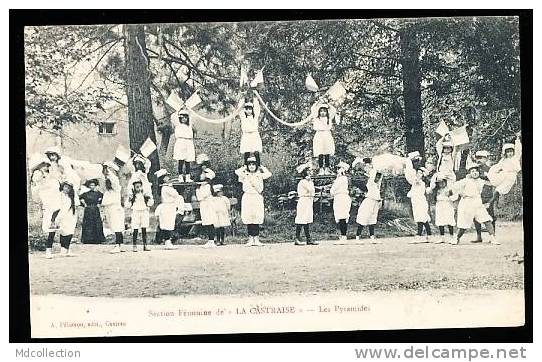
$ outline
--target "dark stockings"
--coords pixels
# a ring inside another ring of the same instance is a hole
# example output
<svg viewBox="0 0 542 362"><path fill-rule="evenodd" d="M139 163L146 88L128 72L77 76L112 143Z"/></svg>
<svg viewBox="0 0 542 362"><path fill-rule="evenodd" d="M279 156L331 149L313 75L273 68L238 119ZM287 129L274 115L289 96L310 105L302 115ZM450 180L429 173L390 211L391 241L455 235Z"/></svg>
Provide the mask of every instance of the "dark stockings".
<svg viewBox="0 0 542 362"><path fill-rule="evenodd" d="M340 219L338 225L339 223L339 229L342 236L346 236L347 232L347 223L346 219Z"/></svg>
<svg viewBox="0 0 542 362"><path fill-rule="evenodd" d="M225 228L223 227L218 227L216 230L216 232L217 242L222 245L224 245L225 241Z"/></svg>
<svg viewBox="0 0 542 362"><path fill-rule="evenodd" d="M69 249L70 245L73 235L67 235L65 236L61 235L60 238L60 244L62 248Z"/></svg>
<svg viewBox="0 0 542 362"><path fill-rule="evenodd" d="M370 236L374 236L375 227L374 223L373 225L368 225L369 233ZM357 236L361 236L362 234L363 229L363 225L358 225L357 231L356 234Z"/></svg>
<svg viewBox="0 0 542 362"><path fill-rule="evenodd" d="M426 234L427 236L431 236L431 230L429 222L425 222L425 223L422 222L418 222L417 225L418 229L417 231L417 235L420 236L423 234L423 230L425 227Z"/></svg>
<svg viewBox="0 0 542 362"><path fill-rule="evenodd" d="M190 174L191 170L190 163L189 161L179 160L178 163L178 174L182 175L186 174ZM183 169L184 167L184 171L183 173Z"/></svg>
<svg viewBox="0 0 542 362"><path fill-rule="evenodd" d="M318 164L320 168L326 167L330 167L330 155L319 155L318 158Z"/></svg>
<svg viewBox="0 0 542 362"><path fill-rule="evenodd" d="M144 247L147 243L147 237L146 228L141 228L142 240ZM134 229L133 231L133 235L132 239L134 247L136 244L137 246L138 229Z"/></svg>
<svg viewBox="0 0 542 362"><path fill-rule="evenodd" d="M445 234L445 227L443 226L439 226L439 231L441 236L444 236ZM450 235L453 235L454 229L454 227L450 225L448 225L448 230Z"/></svg>
<svg viewBox="0 0 542 362"><path fill-rule="evenodd" d="M117 243L120 247L120 245L123 244L123 233L121 232L115 232L115 239L116 245Z"/></svg>
<svg viewBox="0 0 542 362"><path fill-rule="evenodd" d="M305 236L307 240L310 240L310 235L309 224L296 224L296 239L300 240L301 238L301 229L305 230L304 231Z"/></svg>
<svg viewBox="0 0 542 362"><path fill-rule="evenodd" d="M259 225L257 224L248 224L247 227L247 231L249 236L258 236L259 234Z"/></svg>
<svg viewBox="0 0 542 362"><path fill-rule="evenodd" d="M52 248L55 236L55 232L49 232L48 237L46 244L46 248Z"/></svg>

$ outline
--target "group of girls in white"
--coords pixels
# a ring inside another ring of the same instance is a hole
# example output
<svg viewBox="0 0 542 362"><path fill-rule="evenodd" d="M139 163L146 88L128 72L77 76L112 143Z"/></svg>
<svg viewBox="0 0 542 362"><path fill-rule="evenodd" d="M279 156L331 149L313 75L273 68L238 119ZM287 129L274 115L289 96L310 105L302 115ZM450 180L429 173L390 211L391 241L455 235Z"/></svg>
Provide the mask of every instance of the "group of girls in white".
<svg viewBox="0 0 542 362"><path fill-rule="evenodd" d="M54 146L41 155L31 158L32 189L35 199L41 202L43 213L42 229L47 233L46 258L52 257L52 246L57 230L61 238L61 255L72 255L70 245L77 221L76 206L85 206L82 229L82 242L102 243L105 239L99 205L103 208L108 228L115 236L115 246L111 252L118 253L122 251L126 201L131 210L131 218L133 251L137 251L137 239L140 232L144 251L148 251L147 238L151 208L154 204L151 185L147 176L151 161L139 154L130 159L133 170L127 188L124 205L121 185L118 174L120 170L118 162L109 161L102 164L104 185L99 192L100 182L96 179L86 180L84 192L79 192L81 181L67 157L62 157L59 149ZM515 144L504 144L501 161L489 168L487 151L479 151L467 167L467 178L456 180L457 162L457 149L448 133L437 142L436 149L439 156L435 172L427 185L428 170L422 166L420 154L414 151L407 158L389 154L388 158L400 163L401 170L411 187L407 195L411 201L413 218L417 225L417 237L413 242L427 242L431 233L428 194L435 195L435 224L439 229L440 236L434 240L438 243L444 242L446 230L450 235L450 243L457 244L467 229L475 224L479 241L482 241L480 225L484 224L490 235L489 241L496 244L494 206L500 195L508 193L516 181L516 175L521 169L521 143L518 135ZM195 134L188 109L181 109L170 116L175 138L173 157L177 162L178 178L173 178L165 168L155 172L161 201L154 211L167 249L175 249L172 240L177 215L186 213L192 208L185 201L183 195L185 186L193 184L201 215L201 225L208 238L205 248L225 244L225 228L230 226L230 201L224 194L223 184L214 184L216 173L211 169L209 156L202 154L196 155L194 143ZM262 142L259 132L261 113L258 98L244 99L239 117L241 124L240 152L244 165L234 171L242 185L241 220L247 227L248 237L247 246L261 246L260 227L264 222L264 181L272 176L271 172L261 164ZM364 158L367 192L357 211L356 243L362 243L363 229L367 228L371 243L381 243L375 236L375 228L382 203L381 187L386 166L382 168L383 158ZM318 176L333 176L329 158L335 154L335 145L332 133L332 122L338 123L337 109L319 100L311 109L310 121L315 132L313 140L313 155L318 161ZM310 226L313 222L313 204L316 194L311 161L298 166L296 170L301 178L297 186L298 201L295 220L296 228L295 245L319 245L310 235ZM346 241L352 204L348 174L350 165L340 160L336 168L336 175L330 189L333 200L333 212L340 234L338 244ZM192 180L191 162L198 163L198 176ZM456 224L454 203L459 199ZM180 194L174 186L174 182L183 189ZM458 229L457 236L453 238L455 225ZM301 239L301 230L305 234L306 242Z"/></svg>

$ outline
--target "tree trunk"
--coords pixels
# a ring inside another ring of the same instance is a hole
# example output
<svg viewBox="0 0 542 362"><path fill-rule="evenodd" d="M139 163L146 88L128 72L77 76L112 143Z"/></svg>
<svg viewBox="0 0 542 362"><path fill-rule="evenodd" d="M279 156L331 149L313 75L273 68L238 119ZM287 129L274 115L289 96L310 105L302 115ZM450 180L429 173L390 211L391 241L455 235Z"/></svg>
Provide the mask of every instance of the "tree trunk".
<svg viewBox="0 0 542 362"><path fill-rule="evenodd" d="M419 55L420 51L415 28L410 25L400 31L400 41L403 85L404 113L405 131L406 144L407 152L419 151L423 158L425 154L424 135L422 117L421 90L421 74L419 62Z"/></svg>
<svg viewBox="0 0 542 362"><path fill-rule="evenodd" d="M150 76L148 68L148 58L146 52L146 46L144 29L144 25L125 25L125 40L124 47L125 51L126 73L126 91L128 102L129 139L130 147L133 151L137 152L148 137L156 144L156 136L154 130L154 121L151 96L150 83ZM160 168L158 152L154 151L149 157L151 162L151 167L148 171L151 181L154 176L154 172Z"/></svg>

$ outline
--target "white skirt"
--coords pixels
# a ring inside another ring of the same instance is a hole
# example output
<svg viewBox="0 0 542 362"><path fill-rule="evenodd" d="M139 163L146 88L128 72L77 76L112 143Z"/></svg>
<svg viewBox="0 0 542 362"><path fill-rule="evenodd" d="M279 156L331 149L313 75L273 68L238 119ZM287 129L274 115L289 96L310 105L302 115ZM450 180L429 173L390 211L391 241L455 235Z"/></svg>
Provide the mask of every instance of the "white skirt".
<svg viewBox="0 0 542 362"><path fill-rule="evenodd" d="M155 211L155 215L159 217L159 225L161 230L173 231L175 229L175 225L177 210L177 203L162 203L158 205Z"/></svg>
<svg viewBox="0 0 542 362"><path fill-rule="evenodd" d="M195 162L195 149L193 139L181 138L176 138L173 154L173 158L176 160L182 160L191 162Z"/></svg>
<svg viewBox="0 0 542 362"><path fill-rule="evenodd" d="M427 199L423 196L411 197L411 201L413 216L415 222L420 222L424 223L430 221L429 210Z"/></svg>
<svg viewBox="0 0 542 362"><path fill-rule="evenodd" d="M313 223L313 197L300 197L297 204L296 211L295 224L309 224Z"/></svg>
<svg viewBox="0 0 542 362"><path fill-rule="evenodd" d="M264 200L262 195L255 193L244 193L242 197L241 204L241 219L244 224L263 224L264 220Z"/></svg>
<svg viewBox="0 0 542 362"><path fill-rule="evenodd" d="M258 152L262 153L263 151L262 141L259 132L249 132L245 133L242 133L240 144L240 153L245 154L243 153L250 152Z"/></svg>
<svg viewBox="0 0 542 362"><path fill-rule="evenodd" d="M149 209L146 209L142 210L132 210L131 219L131 226L133 230L144 228L148 228L149 226L149 221L150 217L149 213Z"/></svg>
<svg viewBox="0 0 542 362"><path fill-rule="evenodd" d="M345 194L339 194L334 197L333 205L334 215L336 222L342 219L346 219L348 221L350 215L351 203L351 199L349 195Z"/></svg>
<svg viewBox="0 0 542 362"><path fill-rule="evenodd" d="M435 226L447 226L445 225L456 226L455 217L455 212L452 201L447 201L443 200L441 201L437 201L435 205Z"/></svg>
<svg viewBox="0 0 542 362"><path fill-rule="evenodd" d="M73 235L75 232L75 230L77 222L77 213L74 214L73 212L69 211L66 213L59 219L60 235L64 236Z"/></svg>
<svg viewBox="0 0 542 362"><path fill-rule="evenodd" d="M212 198L207 199L209 200L201 201L200 203L201 226L214 225L216 222L216 212L214 207L214 203Z"/></svg>
<svg viewBox="0 0 542 362"><path fill-rule="evenodd" d="M370 225L375 225L377 222L378 213L381 205L381 200L376 200L368 198L365 198L359 207L356 220L357 224L365 226Z"/></svg>
<svg viewBox="0 0 542 362"><path fill-rule="evenodd" d="M104 212L109 228L112 232L123 232L125 228L124 221L124 210L122 206L117 204L112 204L104 207Z"/></svg>
<svg viewBox="0 0 542 362"><path fill-rule="evenodd" d="M316 157L320 155L335 155L335 143L331 131L316 131L313 138L313 155Z"/></svg>
<svg viewBox="0 0 542 362"><path fill-rule="evenodd" d="M472 226L473 220L475 220L480 223L484 223L492 220L492 218L483 204L481 198L462 198L458 204L457 227L463 229L468 229Z"/></svg>

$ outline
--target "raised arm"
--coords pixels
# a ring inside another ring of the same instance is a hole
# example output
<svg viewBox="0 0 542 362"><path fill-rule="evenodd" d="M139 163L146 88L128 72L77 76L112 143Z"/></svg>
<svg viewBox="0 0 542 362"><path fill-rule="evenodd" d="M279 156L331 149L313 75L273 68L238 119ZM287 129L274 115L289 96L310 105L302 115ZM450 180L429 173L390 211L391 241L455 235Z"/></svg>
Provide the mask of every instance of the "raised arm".
<svg viewBox="0 0 542 362"><path fill-rule="evenodd" d="M262 177L264 180L269 178L273 175L272 174L265 166L261 165L260 168L262 175Z"/></svg>

